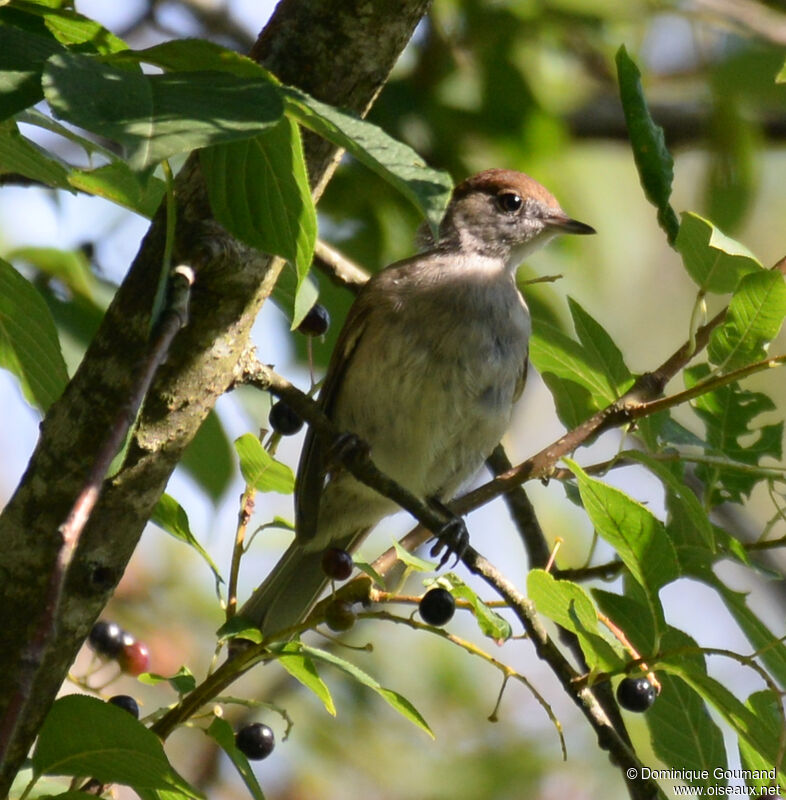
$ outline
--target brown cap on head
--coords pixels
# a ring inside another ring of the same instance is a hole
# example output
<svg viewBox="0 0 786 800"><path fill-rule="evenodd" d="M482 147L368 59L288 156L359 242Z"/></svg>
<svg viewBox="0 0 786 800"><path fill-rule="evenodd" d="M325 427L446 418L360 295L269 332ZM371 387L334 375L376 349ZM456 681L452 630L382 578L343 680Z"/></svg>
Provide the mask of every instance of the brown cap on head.
<svg viewBox="0 0 786 800"><path fill-rule="evenodd" d="M519 171L495 168L483 171L468 178L456 186L453 193L454 201L474 192L482 192L490 195L497 196L507 193L516 193L524 199L534 199L549 214L543 219L550 227L557 228L561 232L579 234L592 234L596 231L590 226L572 219L564 213L555 197L541 184L526 174Z"/></svg>

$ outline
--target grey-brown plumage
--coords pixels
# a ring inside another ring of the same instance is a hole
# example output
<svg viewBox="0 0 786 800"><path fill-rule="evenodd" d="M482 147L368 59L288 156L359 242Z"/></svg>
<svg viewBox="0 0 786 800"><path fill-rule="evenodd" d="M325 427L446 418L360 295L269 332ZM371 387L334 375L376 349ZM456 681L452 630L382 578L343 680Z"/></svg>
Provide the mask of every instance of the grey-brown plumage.
<svg viewBox="0 0 786 800"><path fill-rule="evenodd" d="M504 433L525 381L530 323L529 312L515 284L515 270L525 255L560 233L594 233L592 228L569 218L547 190L525 174L507 170L487 170L457 185L441 226L439 241L427 251L391 266L372 277L357 296L338 339L318 401L339 429L354 433L369 444L372 459L381 470L420 497L448 500L478 469ZM330 545L352 550L378 521L396 510L396 505L340 470L327 474L325 445L309 430L303 447L296 482L296 540L240 612L268 634L299 622L328 583L320 567L321 552Z"/></svg>

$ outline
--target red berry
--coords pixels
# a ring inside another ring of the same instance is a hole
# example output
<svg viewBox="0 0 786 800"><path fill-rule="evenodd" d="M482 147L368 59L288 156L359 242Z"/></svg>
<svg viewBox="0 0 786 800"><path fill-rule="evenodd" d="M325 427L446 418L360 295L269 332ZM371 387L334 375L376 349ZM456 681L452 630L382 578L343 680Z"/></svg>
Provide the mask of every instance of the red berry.
<svg viewBox="0 0 786 800"><path fill-rule="evenodd" d="M267 725L260 723L254 723L241 728L235 735L236 747L250 760L261 760L267 757L273 751L275 744L275 738L272 729Z"/></svg>
<svg viewBox="0 0 786 800"><path fill-rule="evenodd" d="M323 553L321 564L323 572L329 577L335 580L342 581L348 579L353 570L353 562L350 553L343 549L334 547L326 549Z"/></svg>
<svg viewBox="0 0 786 800"><path fill-rule="evenodd" d="M421 599L419 603L419 612L423 620L428 624L436 626L441 626L447 623L452 617L455 611L455 601L450 592L440 586L429 590Z"/></svg>
<svg viewBox="0 0 786 800"><path fill-rule="evenodd" d="M117 660L122 670L127 673L133 676L137 676L144 672L149 671L150 665L150 656L148 647L134 638L131 634L126 634L123 648L121 653L117 656Z"/></svg>

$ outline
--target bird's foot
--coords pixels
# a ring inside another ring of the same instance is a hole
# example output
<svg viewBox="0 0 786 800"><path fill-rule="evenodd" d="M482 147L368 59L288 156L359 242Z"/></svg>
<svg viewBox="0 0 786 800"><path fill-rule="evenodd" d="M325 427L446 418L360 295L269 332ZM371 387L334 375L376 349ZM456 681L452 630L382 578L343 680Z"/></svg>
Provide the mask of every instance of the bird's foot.
<svg viewBox="0 0 786 800"><path fill-rule="evenodd" d="M469 534L463 519L455 514L437 498L429 498L429 502L450 518L436 534L437 540L430 550L430 555L435 558L444 550L439 563L439 569L445 566L451 556L455 556L454 566L460 561L469 545Z"/></svg>
<svg viewBox="0 0 786 800"><path fill-rule="evenodd" d="M355 434L350 432L345 432L336 437L331 444L326 456L327 471L333 471L338 468L348 459L357 455L368 456L370 451L368 443Z"/></svg>

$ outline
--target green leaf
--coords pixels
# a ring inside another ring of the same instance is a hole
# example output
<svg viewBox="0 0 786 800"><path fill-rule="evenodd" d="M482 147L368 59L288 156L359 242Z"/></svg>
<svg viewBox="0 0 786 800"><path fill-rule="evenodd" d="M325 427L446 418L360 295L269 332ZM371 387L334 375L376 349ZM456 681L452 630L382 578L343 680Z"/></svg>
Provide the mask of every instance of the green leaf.
<svg viewBox="0 0 786 800"><path fill-rule="evenodd" d="M725 785L726 780L720 780L714 776L715 768L726 769L727 763L722 731L709 715L700 695L679 677L663 673L658 676L662 686L662 692L645 716L655 754L665 764L674 769L687 770L695 775L705 769L709 774L708 778L688 778L687 783L693 787Z"/></svg>
<svg viewBox="0 0 786 800"><path fill-rule="evenodd" d="M302 320L319 298L319 286L311 273L305 279L299 282L297 274L293 265L288 261L280 272L271 296L273 301L289 319L293 330L298 326L295 320Z"/></svg>
<svg viewBox="0 0 786 800"><path fill-rule="evenodd" d="M218 629L217 634L218 640L223 642L228 639L237 638L244 639L259 645L262 641L262 634L258 627L248 620L239 615L235 615L226 622Z"/></svg>
<svg viewBox="0 0 786 800"><path fill-rule="evenodd" d="M169 764L160 739L124 710L90 696L74 694L60 698L53 704L42 726L32 758L34 774L91 776L102 783L120 783L131 787L176 790L191 798L202 798L201 794L190 786Z"/></svg>
<svg viewBox="0 0 786 800"><path fill-rule="evenodd" d="M264 252L281 256L296 266L299 287L302 283L311 265L317 228L315 211L307 176L299 130L293 121L284 117L279 123L252 139L222 144L201 151L201 162L214 215L230 232L250 245ZM295 315L293 327L301 322Z"/></svg>
<svg viewBox="0 0 786 800"><path fill-rule="evenodd" d="M153 217L165 194L165 183L154 175L144 176L135 175L123 161L114 161L92 170L73 169L68 175L68 183L75 189L103 198L137 213L149 219Z"/></svg>
<svg viewBox="0 0 786 800"><path fill-rule="evenodd" d="M235 465L231 445L217 413L213 409L206 417L194 438L184 452L181 464L215 503L219 501L230 484L235 473Z"/></svg>
<svg viewBox="0 0 786 800"><path fill-rule="evenodd" d="M647 601L646 594L637 581L629 578L624 581L624 594L618 594L592 587L591 594L601 611L613 621L624 633L639 653L651 653L656 651L658 644L658 634Z"/></svg>
<svg viewBox="0 0 786 800"><path fill-rule="evenodd" d="M23 0L14 0L14 8L41 17L46 27L60 44L79 51L106 54L117 52L127 48L127 44L96 21L80 14L72 9L57 7L53 4L43 4L39 2L27 2Z"/></svg>
<svg viewBox="0 0 786 800"><path fill-rule="evenodd" d="M21 135L14 121L8 120L0 123L0 174L18 174L51 187L66 189L70 189L67 170L61 163L43 152L31 142Z"/></svg>
<svg viewBox="0 0 786 800"><path fill-rule="evenodd" d="M371 689L376 693L395 710L434 739L433 733L423 717L408 700L398 693L394 691L381 686L378 681L356 666L332 653L305 645L301 645L302 651L316 660L331 664L344 672L359 683Z"/></svg>
<svg viewBox="0 0 786 800"><path fill-rule="evenodd" d="M616 55L616 62L620 95L633 153L641 184L648 200L656 207L659 224L666 233L670 244L674 244L679 226L676 214L669 202L673 177L673 160L666 146L663 129L654 122L649 112L641 85L641 75L636 65L628 55L625 47L621 46Z"/></svg>
<svg viewBox="0 0 786 800"><path fill-rule="evenodd" d="M767 395L742 389L738 384L734 383L700 395L694 402L694 411L705 424L709 453L729 460L729 467L718 463L697 465L696 474L707 488L707 497L712 506L724 501L741 502L764 477L752 470L745 471L736 468L734 462L749 465L758 465L761 459L768 456L777 459L781 457L783 422L755 427L754 421L759 415L775 409L775 404ZM684 373L686 387L690 389L709 375L709 367L704 363L688 369Z"/></svg>
<svg viewBox="0 0 786 800"><path fill-rule="evenodd" d="M427 560L422 559L402 547L399 542L394 540L393 545L396 553L397 559L416 572L433 572L436 568L436 562L432 562Z"/></svg>
<svg viewBox="0 0 786 800"><path fill-rule="evenodd" d="M605 377L608 389L608 398L612 401L625 392L633 382L633 378L625 363L621 352L604 328L573 299L567 298L575 330L588 361Z"/></svg>
<svg viewBox="0 0 786 800"><path fill-rule="evenodd" d="M241 472L247 484L263 492L271 491L283 494L291 494L294 490L294 475L289 467L282 463L275 460L262 446L257 437L251 434L245 434L235 440L235 448L240 460L240 466Z"/></svg>
<svg viewBox="0 0 786 800"><path fill-rule="evenodd" d="M707 514L694 492L684 479L681 465L677 465L676 471L667 464L657 460L645 453L631 450L620 453L620 456L637 461L642 464L660 480L667 492L667 507L672 515L676 513L678 506L682 518L686 522L685 529L690 539L672 539L679 555L680 544L700 545L706 547L710 553L714 553L716 548L714 531ZM670 532L670 527L667 523L667 532Z"/></svg>
<svg viewBox="0 0 786 800"><path fill-rule="evenodd" d="M742 278L732 298L723 325L713 330L708 349L709 358L712 363L722 365L724 371L731 371L766 357L766 345L779 333L786 311L786 282L782 273L776 269L750 273Z"/></svg>
<svg viewBox="0 0 786 800"><path fill-rule="evenodd" d="M449 573L438 580L440 585L445 584L453 596L469 603L480 629L483 634L498 643L508 640L512 635L512 628L508 621L486 605L473 589L465 583L454 573Z"/></svg>
<svg viewBox="0 0 786 800"><path fill-rule="evenodd" d="M205 732L226 752L252 796L256 800L264 800L264 794L245 755L236 747L233 729L228 722L216 716Z"/></svg>
<svg viewBox="0 0 786 800"><path fill-rule="evenodd" d="M210 568L214 575L217 585L224 582L217 566L205 549L204 549L191 531L187 514L180 504L171 496L165 493L159 499L149 520L177 539L186 543L198 553Z"/></svg>
<svg viewBox="0 0 786 800"><path fill-rule="evenodd" d="M763 797L773 796L772 791L764 789L774 784L786 789L786 782L783 775L778 776L777 772L761 754L745 740L739 739L739 750L743 769L758 771L758 775L746 776L746 783L752 790L750 797ZM783 727L782 706L773 695L771 691L760 691L750 695L745 705L758 717L767 721L768 727L774 730L778 730Z"/></svg>
<svg viewBox="0 0 786 800"><path fill-rule="evenodd" d="M681 215L681 223L675 245L682 258L685 269L702 291L725 294L734 291L742 278L746 275L761 270L762 266L752 253L740 243L725 235L709 221L691 212L686 212Z"/></svg>
<svg viewBox="0 0 786 800"><path fill-rule="evenodd" d="M57 333L51 314L43 299L33 286L8 263L0 258L0 367L11 371L18 378L24 396L30 404L44 411L61 395L68 381L68 375L61 351Z"/></svg>
<svg viewBox="0 0 786 800"><path fill-rule="evenodd" d="M14 261L21 260L32 266L37 270L57 280L71 291L89 300L94 299L96 281L87 258L81 250L64 250L52 247L34 247L30 246L14 249L7 254L8 259Z"/></svg>
<svg viewBox="0 0 786 800"><path fill-rule="evenodd" d="M136 678L141 682L150 685L156 685L163 682L167 682L178 694L182 695L192 692L196 686L196 680L192 672L185 666L181 666L177 673L171 676L165 676L155 673L143 673Z"/></svg>
<svg viewBox="0 0 786 800"><path fill-rule="evenodd" d="M659 589L679 576L679 569L675 551L663 524L647 509L620 490L589 477L574 461L565 460L576 475L583 505L598 534L613 546L626 566L645 591L651 614L657 630L662 633L665 628L665 622L658 595Z"/></svg>
<svg viewBox="0 0 786 800"><path fill-rule="evenodd" d="M786 646L781 638L769 629L765 624L746 603L746 594L732 590L713 575L714 579L711 584L724 600L726 606L764 664L773 677L782 685L786 685Z"/></svg>
<svg viewBox="0 0 786 800"><path fill-rule="evenodd" d="M169 156L208 145L251 137L278 122L284 110L278 88L267 81L208 71L146 75L136 70L120 69L93 58L73 53L52 55L44 68L43 83L45 95L55 114L76 125L119 142L127 149L129 166L136 171L147 171Z"/></svg>
<svg viewBox="0 0 786 800"><path fill-rule="evenodd" d="M450 198L452 182L447 173L429 168L419 155L406 145L392 138L379 128L346 111L327 105L292 87L282 87L287 113L303 125L334 144L345 149L359 161L374 171L403 194L424 214L435 235Z"/></svg>
<svg viewBox="0 0 786 800"><path fill-rule="evenodd" d="M611 643L598 632L599 621L594 604L583 588L569 581L555 579L551 574L539 569L534 569L529 572L527 579L527 594L539 612L576 635L590 670L614 671L623 668L626 662L616 651Z"/></svg>
<svg viewBox="0 0 786 800"><path fill-rule="evenodd" d="M311 658L303 652L299 643L291 642L283 646L277 660L286 671L319 698L326 709L332 716L336 716L336 709L328 687L320 677Z"/></svg>
<svg viewBox="0 0 786 800"><path fill-rule="evenodd" d="M41 85L41 74L46 60L54 54L63 52L63 48L51 35L38 20L31 20L33 30L24 29L8 22L18 22L20 15L15 9L0 8L0 27L0 119L5 119L40 101L44 97Z"/></svg>

